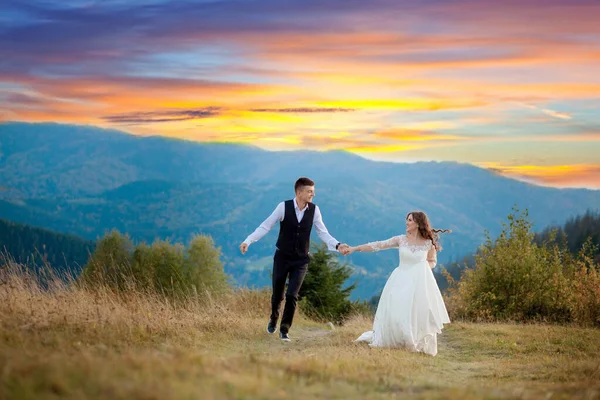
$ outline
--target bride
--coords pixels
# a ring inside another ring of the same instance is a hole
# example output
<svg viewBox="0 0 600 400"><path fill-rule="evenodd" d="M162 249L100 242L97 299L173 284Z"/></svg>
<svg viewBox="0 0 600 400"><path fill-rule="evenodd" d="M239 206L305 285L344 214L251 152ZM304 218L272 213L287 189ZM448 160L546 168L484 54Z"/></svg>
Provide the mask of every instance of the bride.
<svg viewBox="0 0 600 400"><path fill-rule="evenodd" d="M373 325L373 330L363 333L355 342L366 342L373 347L405 347L412 351L425 353L433 356L437 355L437 334L440 334L444 323L450 323L448 314L439 289L431 269L435 267L437 260L437 251L441 249L437 240L440 232L451 232L447 230L431 229L426 213L420 212L410 212L406 218L406 234L395 236L389 239L347 248L342 254L350 254L354 252L370 252L393 248L399 248L400 263L398 267L392 272L385 285L379 301Z"/></svg>

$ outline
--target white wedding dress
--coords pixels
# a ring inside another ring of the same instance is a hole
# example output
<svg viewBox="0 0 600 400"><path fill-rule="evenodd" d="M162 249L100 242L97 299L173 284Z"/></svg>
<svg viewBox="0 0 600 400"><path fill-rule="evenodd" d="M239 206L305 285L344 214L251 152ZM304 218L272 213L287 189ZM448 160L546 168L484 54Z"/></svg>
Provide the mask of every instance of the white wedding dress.
<svg viewBox="0 0 600 400"><path fill-rule="evenodd" d="M404 347L412 351L425 353L433 356L437 355L437 335L442 332L443 324L450 322L448 314L435 278L427 260L427 255L432 246L430 241L421 245L415 245L409 244L405 235L399 235L384 241L367 243L376 251L392 248L399 248L400 263L398 267L392 272L385 285L379 301L373 325L373 330L363 333L355 342L368 342L371 347Z"/></svg>

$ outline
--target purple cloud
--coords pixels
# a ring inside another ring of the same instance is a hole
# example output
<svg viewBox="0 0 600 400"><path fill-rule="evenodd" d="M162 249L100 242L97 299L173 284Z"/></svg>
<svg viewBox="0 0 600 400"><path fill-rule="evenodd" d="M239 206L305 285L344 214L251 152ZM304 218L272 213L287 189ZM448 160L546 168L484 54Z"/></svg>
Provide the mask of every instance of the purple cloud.
<svg viewBox="0 0 600 400"><path fill-rule="evenodd" d="M17 104L28 107L34 106L32 107L44 106L47 102L37 97L32 96L22 93L9 93L4 96L1 95L0 91L0 99L3 97L3 101L8 104Z"/></svg>
<svg viewBox="0 0 600 400"><path fill-rule="evenodd" d="M169 122L191 120L206 118L216 116L221 114L221 110L217 107L207 107L207 108L183 110L165 110L150 112L135 112L116 115L111 115L103 117L105 121L118 124L126 124L130 125L154 123Z"/></svg>
<svg viewBox="0 0 600 400"><path fill-rule="evenodd" d="M161 54L179 52L186 54L205 46L215 46L221 49L230 48L237 55L242 57L286 34L287 51L299 50L326 56L332 51L340 52L346 57L367 57L383 61L402 62L415 60L435 63L441 57L446 60L456 57L462 60L466 54L433 55L421 52L440 45L437 39L447 34L468 39L479 37L488 42L473 49L469 40L462 43L444 43L467 53L469 57L495 59L493 39L508 24L511 29L535 29L541 35L558 34L553 18L541 18L559 15L566 28L589 33L598 32L596 21L577 11L577 6L592 6L591 0L579 0L564 7L554 0L541 9L534 0L524 0L520 3L482 3L409 0L405 2L378 0L368 2L353 0L280 0L210 1L191 0L174 2L140 1L82 1L67 0L56 3L38 0L23 1L5 0L0 25L0 52L3 56L0 73L4 75L14 72L51 76L78 76L104 74L136 75L148 60ZM398 34L395 42L382 43L382 48L369 44L369 54L356 54L365 44L326 42L318 48L313 41L305 48L293 38L318 36L326 34L354 35L358 32L394 32ZM410 48L418 52L411 56L399 55ZM533 11L541 13L539 18L530 18ZM425 37L429 35L437 38L429 43ZM487 46L488 54L482 54L482 46ZM160 65L161 61L152 60L151 65Z"/></svg>

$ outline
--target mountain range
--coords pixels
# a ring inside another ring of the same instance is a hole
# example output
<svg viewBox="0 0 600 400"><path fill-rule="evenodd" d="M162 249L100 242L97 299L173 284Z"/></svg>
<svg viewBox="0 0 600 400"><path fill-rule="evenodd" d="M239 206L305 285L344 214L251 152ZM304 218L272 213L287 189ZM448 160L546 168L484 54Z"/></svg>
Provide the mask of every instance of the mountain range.
<svg viewBox="0 0 600 400"><path fill-rule="evenodd" d="M157 136L145 137L89 126L16 123L0 123L0 218L77 235L92 241L114 228L127 233L136 241L151 241L157 238L186 242L196 233L210 234L221 248L226 270L239 285L262 287L270 283L269 273L277 228L252 246L246 256L240 256L238 245L275 209L277 202L294 197L293 184L298 177L307 176L316 181L315 203L320 206L327 228L338 240L352 244L384 239L403 232L405 215L412 210L426 211L435 227L453 229L442 240L444 249L439 255L440 264L455 261L472 252L483 242L485 230L495 236L513 207L527 209L536 229L562 224L569 218L600 207L600 191L542 187L501 176L488 170L467 164L448 162L393 163L372 161L344 151L298 151L272 152L248 145L217 143L200 143ZM397 265L397 254L391 250L372 254L354 254L344 259L355 267L354 279L359 281L352 297L365 299L379 293L388 275ZM314 242L320 242L313 231Z"/></svg>

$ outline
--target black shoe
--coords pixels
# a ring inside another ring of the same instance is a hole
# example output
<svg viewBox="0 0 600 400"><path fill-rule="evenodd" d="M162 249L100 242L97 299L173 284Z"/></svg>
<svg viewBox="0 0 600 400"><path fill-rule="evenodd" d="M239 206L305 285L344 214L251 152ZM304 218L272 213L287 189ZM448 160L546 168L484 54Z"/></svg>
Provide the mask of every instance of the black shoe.
<svg viewBox="0 0 600 400"><path fill-rule="evenodd" d="M276 332L277 330L277 322L269 321L268 325L267 326L267 333L272 334Z"/></svg>
<svg viewBox="0 0 600 400"><path fill-rule="evenodd" d="M287 331L286 333L280 332L280 339L285 342L289 342L292 340L289 337Z"/></svg>

